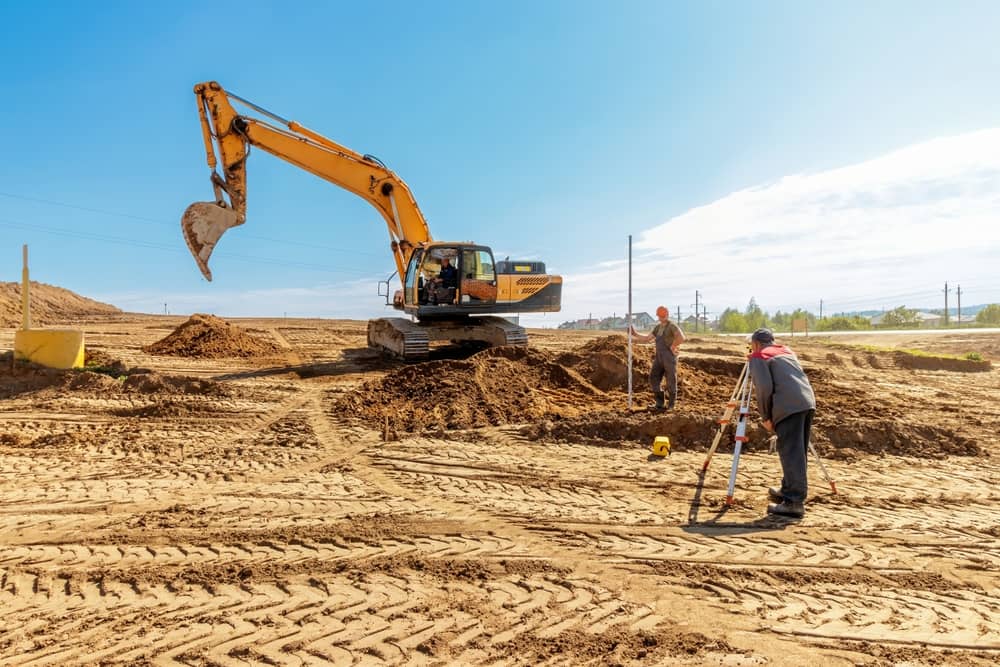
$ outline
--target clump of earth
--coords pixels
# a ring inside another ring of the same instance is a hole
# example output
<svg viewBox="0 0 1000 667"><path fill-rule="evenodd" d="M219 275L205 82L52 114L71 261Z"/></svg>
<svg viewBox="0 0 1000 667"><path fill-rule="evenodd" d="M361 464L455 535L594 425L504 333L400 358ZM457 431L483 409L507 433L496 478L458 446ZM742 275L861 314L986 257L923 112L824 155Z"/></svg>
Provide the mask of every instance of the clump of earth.
<svg viewBox="0 0 1000 667"><path fill-rule="evenodd" d="M275 355L281 351L275 341L257 336L216 316L205 314L194 314L166 337L150 345L143 347L143 351L152 354L208 359L240 357L245 358Z"/></svg>

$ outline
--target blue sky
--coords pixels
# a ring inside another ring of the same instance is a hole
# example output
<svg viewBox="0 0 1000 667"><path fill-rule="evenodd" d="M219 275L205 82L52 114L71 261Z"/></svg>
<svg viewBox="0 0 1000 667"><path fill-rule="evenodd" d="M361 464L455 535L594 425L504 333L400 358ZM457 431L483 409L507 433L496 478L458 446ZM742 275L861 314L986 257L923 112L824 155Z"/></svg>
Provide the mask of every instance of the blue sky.
<svg viewBox="0 0 1000 667"><path fill-rule="evenodd" d="M699 288L712 311L755 298L766 308L817 307L821 297L832 310L939 304L944 281L963 285L963 303L1000 302L1000 273L993 265L1000 248L1000 155L994 151L1000 104L1000 4L965 2L794 3L540 2L495 3L170 3L170 8L133 2L5 4L0 13L7 34L0 44L0 151L0 246L9 257L0 279L17 280L21 243L30 243L33 277L133 310L253 315L367 317L384 313L375 283L393 271L384 223L364 201L257 150L249 161L248 224L225 235L212 259L214 282L203 281L179 234L178 218L189 202L212 198L191 86L207 79L358 150L380 157L411 186L436 238L487 242L498 255L538 258L568 277L563 312L537 319L540 325L625 308L625 235L636 237L635 308L650 311L661 301L687 309Z"/></svg>

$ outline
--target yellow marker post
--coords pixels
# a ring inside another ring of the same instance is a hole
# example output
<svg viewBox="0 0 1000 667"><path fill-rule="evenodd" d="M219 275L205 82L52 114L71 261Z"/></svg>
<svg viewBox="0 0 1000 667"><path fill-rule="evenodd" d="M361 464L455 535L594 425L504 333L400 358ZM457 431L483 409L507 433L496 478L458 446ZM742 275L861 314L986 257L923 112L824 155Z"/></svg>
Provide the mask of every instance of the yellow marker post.
<svg viewBox="0 0 1000 667"><path fill-rule="evenodd" d="M26 330L30 329L30 310L29 287L28 250L28 246L25 244L22 249L23 262L22 273L22 287L21 291L22 307L22 330Z"/></svg>
<svg viewBox="0 0 1000 667"><path fill-rule="evenodd" d="M74 330L32 329L30 311L30 284L28 264L28 247L24 244L21 293L22 301L22 327L15 332L14 351L15 358L58 369L83 368L85 359L84 331Z"/></svg>

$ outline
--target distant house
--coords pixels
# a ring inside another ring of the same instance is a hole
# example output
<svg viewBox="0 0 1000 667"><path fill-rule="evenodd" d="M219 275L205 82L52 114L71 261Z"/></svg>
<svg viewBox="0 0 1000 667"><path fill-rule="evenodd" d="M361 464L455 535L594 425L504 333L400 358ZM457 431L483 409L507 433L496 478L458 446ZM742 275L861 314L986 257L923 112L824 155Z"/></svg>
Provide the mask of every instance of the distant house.
<svg viewBox="0 0 1000 667"><path fill-rule="evenodd" d="M933 328L941 326L944 321L943 315L920 312L918 312L916 316L920 318L922 327Z"/></svg>
<svg viewBox="0 0 1000 667"><path fill-rule="evenodd" d="M641 312L639 313L633 313L632 316L633 326L637 329L650 329L656 325L656 320L646 312Z"/></svg>
<svg viewBox="0 0 1000 667"><path fill-rule="evenodd" d="M700 315L696 318L694 315L690 315L682 321L684 331L691 331L698 330L707 331L709 327L707 317Z"/></svg>
<svg viewBox="0 0 1000 667"><path fill-rule="evenodd" d="M602 319L586 318L562 323L558 328L562 329L585 330L619 330L624 331L627 327L627 318L616 315ZM651 329L657 322L647 313L643 312L641 313L633 313L633 326L637 329Z"/></svg>

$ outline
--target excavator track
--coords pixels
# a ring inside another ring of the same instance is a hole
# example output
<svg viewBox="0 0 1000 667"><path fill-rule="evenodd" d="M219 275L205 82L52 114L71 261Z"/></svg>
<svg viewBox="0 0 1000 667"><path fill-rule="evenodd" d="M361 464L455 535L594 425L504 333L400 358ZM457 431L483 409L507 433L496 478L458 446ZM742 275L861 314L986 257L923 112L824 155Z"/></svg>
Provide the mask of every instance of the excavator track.
<svg viewBox="0 0 1000 667"><path fill-rule="evenodd" d="M501 317L485 316L452 321L415 322L401 318L385 318L368 321L368 345L392 356L408 361L419 361L428 359L431 341L450 341L455 343L474 342L484 343L491 347L504 346L528 346L527 332L524 328Z"/></svg>
<svg viewBox="0 0 1000 667"><path fill-rule="evenodd" d="M387 354L407 360L422 360L428 358L430 340L426 330L417 323L403 318L384 318L369 321L367 337L369 347L378 349Z"/></svg>

